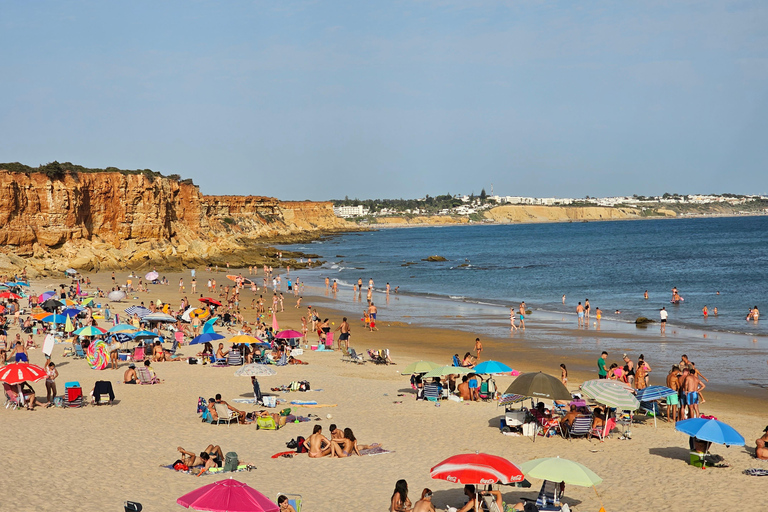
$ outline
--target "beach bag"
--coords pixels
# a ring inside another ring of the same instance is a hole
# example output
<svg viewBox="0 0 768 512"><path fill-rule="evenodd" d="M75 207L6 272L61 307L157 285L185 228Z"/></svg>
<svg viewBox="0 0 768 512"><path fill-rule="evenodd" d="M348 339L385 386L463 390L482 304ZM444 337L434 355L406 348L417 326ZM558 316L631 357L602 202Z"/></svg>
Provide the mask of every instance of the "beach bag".
<svg viewBox="0 0 768 512"><path fill-rule="evenodd" d="M296 452L299 453L307 453L308 449L306 445L306 441L304 437L300 436L296 438Z"/></svg>
<svg viewBox="0 0 768 512"><path fill-rule="evenodd" d="M225 456L223 467L223 472L231 472L237 470L239 458L236 452L227 452Z"/></svg>
<svg viewBox="0 0 768 512"><path fill-rule="evenodd" d="M199 414L207 410L207 404L206 400L202 397L199 397L198 403L197 406L197 413Z"/></svg>
<svg viewBox="0 0 768 512"><path fill-rule="evenodd" d="M310 390L310 383L307 381L300 381L299 384L299 389L297 390L305 392Z"/></svg>
<svg viewBox="0 0 768 512"><path fill-rule="evenodd" d="M188 364L192 365L197 364L198 364L198 360L194 357L189 357L188 360Z"/></svg>

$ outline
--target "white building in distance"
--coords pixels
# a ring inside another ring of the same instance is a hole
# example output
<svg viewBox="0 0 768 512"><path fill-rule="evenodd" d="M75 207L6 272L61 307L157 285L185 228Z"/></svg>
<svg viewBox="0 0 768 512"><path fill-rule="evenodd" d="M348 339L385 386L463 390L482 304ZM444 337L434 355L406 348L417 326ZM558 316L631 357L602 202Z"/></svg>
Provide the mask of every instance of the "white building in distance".
<svg viewBox="0 0 768 512"><path fill-rule="evenodd" d="M339 217L346 218L368 215L370 210L362 205L356 205L354 206L345 206L333 207L334 214Z"/></svg>

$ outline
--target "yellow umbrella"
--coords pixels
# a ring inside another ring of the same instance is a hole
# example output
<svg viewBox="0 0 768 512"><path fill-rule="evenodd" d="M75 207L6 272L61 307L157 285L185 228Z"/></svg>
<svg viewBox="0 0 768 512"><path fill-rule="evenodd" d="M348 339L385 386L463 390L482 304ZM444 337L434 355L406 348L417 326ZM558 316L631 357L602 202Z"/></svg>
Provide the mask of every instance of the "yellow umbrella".
<svg viewBox="0 0 768 512"><path fill-rule="evenodd" d="M71 321L71 318L67 315L66 319L65 328L65 332L73 332L75 329Z"/></svg>
<svg viewBox="0 0 768 512"><path fill-rule="evenodd" d="M89 297L81 301L81 305L84 306L88 304L93 301L93 298L91 297Z"/></svg>
<svg viewBox="0 0 768 512"><path fill-rule="evenodd" d="M204 319L208 317L210 313L211 312L207 309L203 308L197 308L192 311L191 316L198 317L196 318Z"/></svg>
<svg viewBox="0 0 768 512"><path fill-rule="evenodd" d="M255 343L261 343L261 340L251 336L243 334L244 335L238 335L228 340L228 342L240 344L244 343L248 344Z"/></svg>

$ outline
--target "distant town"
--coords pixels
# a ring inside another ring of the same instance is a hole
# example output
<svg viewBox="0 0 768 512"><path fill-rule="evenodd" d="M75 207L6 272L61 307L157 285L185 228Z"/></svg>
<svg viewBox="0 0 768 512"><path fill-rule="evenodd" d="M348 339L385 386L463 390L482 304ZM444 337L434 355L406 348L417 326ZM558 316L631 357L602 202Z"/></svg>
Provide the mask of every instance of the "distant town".
<svg viewBox="0 0 768 512"><path fill-rule="evenodd" d="M453 216L465 216L475 220L483 220L482 213L486 210L505 205L566 206L590 206L632 208L642 211L653 210L666 205L680 208L711 205L719 205L731 207L750 206L743 213L768 213L768 195L741 195L735 194L703 195L699 194L683 195L666 193L660 196L628 196L571 198L507 196L489 195L483 189L479 195L450 195L428 196L417 199L374 199L364 200L354 199L334 200L334 213L339 217L350 219L357 219L392 216L430 216L434 215Z"/></svg>

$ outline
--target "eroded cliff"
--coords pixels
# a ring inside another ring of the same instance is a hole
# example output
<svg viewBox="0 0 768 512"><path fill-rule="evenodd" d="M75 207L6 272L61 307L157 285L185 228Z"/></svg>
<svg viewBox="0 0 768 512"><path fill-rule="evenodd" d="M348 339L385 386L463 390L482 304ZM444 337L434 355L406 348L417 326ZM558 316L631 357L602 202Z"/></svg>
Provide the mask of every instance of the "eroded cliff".
<svg viewBox="0 0 768 512"><path fill-rule="evenodd" d="M58 271L71 267L88 270L103 269L138 268L145 265L174 267L229 262L234 265L256 264L253 243L274 237L353 229L347 222L335 216L330 202L281 202L274 198L255 196L204 196L193 183L164 177L116 172L82 173L65 173L59 176L49 176L43 173L0 171L0 269L12 270L25 265L31 274Z"/></svg>

